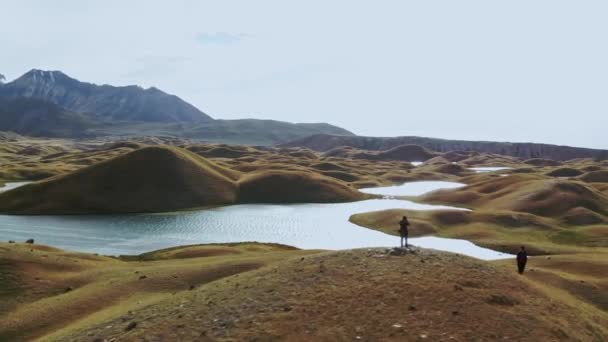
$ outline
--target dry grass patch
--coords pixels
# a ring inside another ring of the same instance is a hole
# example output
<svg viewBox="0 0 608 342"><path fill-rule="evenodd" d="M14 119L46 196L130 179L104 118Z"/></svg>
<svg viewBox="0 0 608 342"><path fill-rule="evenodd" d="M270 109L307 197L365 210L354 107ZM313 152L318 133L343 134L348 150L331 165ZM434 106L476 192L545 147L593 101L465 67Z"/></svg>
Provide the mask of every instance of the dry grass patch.
<svg viewBox="0 0 608 342"><path fill-rule="evenodd" d="M452 254L421 250L394 256L381 249L370 249L326 253L299 259L293 259L202 286L196 290L139 310L123 321L119 318L109 319L69 336L75 339L91 336L95 338L137 340L145 338L163 340L293 340L338 341L355 339L393 341L426 339L433 340L531 340L538 341L566 339L591 341L606 338L608 332L600 325L607 320L602 315L596 323L578 309L551 297L536 289L515 273L499 266ZM128 322L138 322L135 329L125 331Z"/></svg>
<svg viewBox="0 0 608 342"><path fill-rule="evenodd" d="M92 317L103 312L113 312L120 315L160 300L170 298L175 294L221 278L252 270L286 258L311 254L316 251L303 251L284 246L244 243L225 245L193 246L157 251L137 257L125 257L125 261L114 258L67 252L54 249L45 250L26 244L0 244L0 266L2 278L0 285L0 296L2 300L0 307L0 340L26 340L77 328L83 324L90 324Z"/></svg>

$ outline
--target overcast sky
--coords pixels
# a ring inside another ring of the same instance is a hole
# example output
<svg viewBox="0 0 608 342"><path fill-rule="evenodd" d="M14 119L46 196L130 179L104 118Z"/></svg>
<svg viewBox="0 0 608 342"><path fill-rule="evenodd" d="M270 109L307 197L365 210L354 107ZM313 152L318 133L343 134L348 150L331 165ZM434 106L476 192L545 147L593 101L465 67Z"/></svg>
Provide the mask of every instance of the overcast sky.
<svg viewBox="0 0 608 342"><path fill-rule="evenodd" d="M215 118L265 118L296 122L330 122L362 135L386 136L413 135L473 140L526 141L608 148L608 1L523 0L497 1L482 0L356 1L161 1L70 1L2 1L0 8L0 71L9 81L34 68L63 71L77 79L101 84L154 86L187 100Z"/></svg>

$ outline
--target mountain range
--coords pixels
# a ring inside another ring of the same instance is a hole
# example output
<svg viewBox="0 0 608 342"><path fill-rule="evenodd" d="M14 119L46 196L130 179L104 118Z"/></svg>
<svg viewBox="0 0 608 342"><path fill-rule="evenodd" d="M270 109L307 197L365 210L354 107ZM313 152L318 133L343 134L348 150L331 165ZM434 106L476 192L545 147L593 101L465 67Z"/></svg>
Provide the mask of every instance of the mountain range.
<svg viewBox="0 0 608 342"><path fill-rule="evenodd" d="M60 71L46 71L34 69L8 83L0 83L0 131L9 131L28 136L71 138L85 138L108 137L126 138L142 136L159 136L185 138L208 142L254 145L279 145L285 147L303 147L323 152L337 148L346 147L370 151L387 151L404 145L416 145L433 152L472 151L505 155L521 158L543 158L557 160L581 158L608 159L608 151L594 149L544 144L451 140L411 136L395 137L367 137L357 136L342 128L325 123L290 123L281 121L252 119L228 120L215 119L177 96L166 93L154 87L145 89L136 85L124 86L98 85L77 80Z"/></svg>
<svg viewBox="0 0 608 342"><path fill-rule="evenodd" d="M213 119L195 107L176 96L167 94L154 87L146 89L136 86L115 87L108 85L97 85L76 80L59 71L45 71L33 69L15 80L0 87L0 96L7 98L29 98L47 101L55 104L69 111L90 115L94 118L100 120L124 121L159 122L201 122L209 121Z"/></svg>
<svg viewBox="0 0 608 342"><path fill-rule="evenodd" d="M280 121L248 119L236 120L216 120L194 106L174 95L168 94L154 87L146 89L138 86L124 86L98 85L77 80L60 71L46 71L34 69L11 82L0 85L0 129L26 135L58 137L94 137L98 136L165 135L185 137L210 141L266 145L290 140L318 133L353 135L349 131L327 124L294 124Z"/></svg>

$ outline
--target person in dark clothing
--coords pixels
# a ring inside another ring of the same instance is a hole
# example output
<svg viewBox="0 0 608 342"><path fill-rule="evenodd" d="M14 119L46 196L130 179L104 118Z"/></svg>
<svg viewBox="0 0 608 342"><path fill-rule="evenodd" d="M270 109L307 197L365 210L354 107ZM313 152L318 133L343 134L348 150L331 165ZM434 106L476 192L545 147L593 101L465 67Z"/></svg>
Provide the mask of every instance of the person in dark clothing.
<svg viewBox="0 0 608 342"><path fill-rule="evenodd" d="M399 231L401 239L401 248L406 247L407 249L408 245L408 228L410 224L406 216L403 216L402 220L400 222L400 227Z"/></svg>
<svg viewBox="0 0 608 342"><path fill-rule="evenodd" d="M524 271L526 266L527 260L527 253L524 246L522 246L516 257L518 269L519 274L523 274Z"/></svg>

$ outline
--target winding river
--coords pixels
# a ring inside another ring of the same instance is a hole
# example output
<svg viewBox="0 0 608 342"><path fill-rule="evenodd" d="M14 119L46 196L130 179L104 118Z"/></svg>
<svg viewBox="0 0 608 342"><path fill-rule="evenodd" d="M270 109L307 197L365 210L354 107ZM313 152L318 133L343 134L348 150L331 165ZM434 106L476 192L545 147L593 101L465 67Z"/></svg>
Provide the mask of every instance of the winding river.
<svg viewBox="0 0 608 342"><path fill-rule="evenodd" d="M50 245L65 249L109 255L137 254L157 249L190 244L217 243L252 241L279 243L307 249L339 249L398 246L399 238L358 226L348 221L351 214L388 209L435 210L441 209L464 210L451 207L421 204L403 200L389 199L373 199L358 202L331 204L248 204L228 206L197 211L153 214L54 216L24 216L0 215L0 240L13 240L22 241L33 237L37 243ZM429 236L409 239L413 245L458 253L486 260L506 258L510 255L477 246L465 240L449 239ZM384 188L379 194L390 196L405 195L413 196L442 188L463 186L458 183L438 182L414 182L400 186ZM377 188L362 191L379 193ZM15 184L6 184L14 188Z"/></svg>

